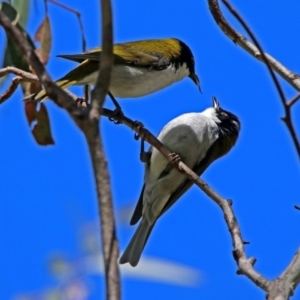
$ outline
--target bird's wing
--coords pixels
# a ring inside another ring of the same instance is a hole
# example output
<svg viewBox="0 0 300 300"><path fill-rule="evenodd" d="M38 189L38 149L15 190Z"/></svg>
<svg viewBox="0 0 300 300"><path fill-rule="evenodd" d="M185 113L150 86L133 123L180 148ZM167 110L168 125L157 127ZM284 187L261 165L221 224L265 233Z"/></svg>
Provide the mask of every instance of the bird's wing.
<svg viewBox="0 0 300 300"><path fill-rule="evenodd" d="M137 203L131 219L130 221L130 225L134 225L139 221L142 216L143 206L143 197L145 186L145 184L144 184L141 191L138 202ZM146 171L146 173L148 169L149 171L151 158L153 148L151 146L148 151L149 156L149 160L147 164L145 165Z"/></svg>
<svg viewBox="0 0 300 300"><path fill-rule="evenodd" d="M63 81L65 80L77 82L78 80L82 79L83 75L84 74L88 75L93 73L97 71L99 68L99 64L94 61L86 60L85 60L72 70L64 76L57 81L58 83Z"/></svg>
<svg viewBox="0 0 300 300"><path fill-rule="evenodd" d="M209 149L206 154L204 159L201 161L195 166L192 169L199 177L206 169L215 159L221 156L219 154L220 150L220 146L217 140ZM187 178L181 185L170 197L164 208L161 213L160 216L164 213L182 196L193 184L191 180Z"/></svg>
<svg viewBox="0 0 300 300"><path fill-rule="evenodd" d="M117 44L113 47L114 64L124 64L131 65L142 68L151 68L155 70L162 70L167 68L171 63L169 59L161 55L148 52L143 49L141 49L137 46L134 50L130 47L125 44L121 45ZM70 60L80 63L87 59L90 60L99 61L102 48L98 47L86 52L81 54L59 55L57 56L59 57Z"/></svg>
<svg viewBox="0 0 300 300"><path fill-rule="evenodd" d="M216 140L208 150L206 154L204 159L197 163L192 169L200 177L207 168L211 163L221 156L222 156L221 151L222 147L219 140ZM164 213L193 185L193 183L191 180L187 178L170 197L164 208L161 213L160 216ZM130 222L130 225L134 225L139 221L142 216L143 204L143 194L145 186L144 184L137 204ZM161 178L167 176L173 167L169 163L158 178Z"/></svg>
<svg viewBox="0 0 300 300"><path fill-rule="evenodd" d="M145 184L144 184L141 191L140 196L134 211L132 217L130 221L130 225L134 225L139 221L142 216L143 204L143 195L145 187Z"/></svg>

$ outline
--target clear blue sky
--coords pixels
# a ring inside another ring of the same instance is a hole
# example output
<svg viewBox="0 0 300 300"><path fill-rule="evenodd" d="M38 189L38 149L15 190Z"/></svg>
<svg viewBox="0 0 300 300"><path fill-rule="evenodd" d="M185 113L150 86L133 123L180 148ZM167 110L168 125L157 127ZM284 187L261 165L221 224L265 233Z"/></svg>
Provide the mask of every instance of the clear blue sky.
<svg viewBox="0 0 300 300"><path fill-rule="evenodd" d="M211 165L202 177L221 195L231 199L245 240L252 242L246 247L248 256L257 257L256 269L269 279L278 276L288 264L299 246L300 214L292 206L299 203L299 161L286 128L282 121L283 111L279 98L265 66L251 57L222 34L209 13L207 1L115 0L113 4L114 14L114 40L120 42L152 38L176 37L186 42L193 51L203 92L202 96L190 79L186 79L167 89L137 100L122 100L121 104L124 111L130 118L142 121L147 128L156 134L168 121L182 113L203 110L211 105L211 97L216 95L222 107L238 115L242 124L241 134L236 146L228 155ZM49 101L45 104L49 109L55 146L39 147L32 138L25 119L20 88L12 98L0 107L0 178L1 294L0 299L22 299L17 296L30 294L46 298L46 294L54 292L55 288L64 289L81 286L81 292L86 291L86 299L103 299L103 276L97 269L93 270L81 262L96 252L94 244L99 245L99 233L95 186L85 140L67 114ZM231 240L220 209L200 190L195 186L159 220L144 251L142 263L154 259L184 266L188 274L180 284L159 281L157 277L168 270L164 262L156 269L157 276L150 278L150 269L145 267L146 279L137 272L130 277L125 268L122 283L123 299L190 299L265 299L262 291L246 278L236 275L237 268L232 256ZM123 125L116 126L104 118L101 123L110 174L117 220L117 232L122 251L135 231L126 221L138 198L143 180L143 166L139 161L139 143L134 140L132 131ZM299 49L299 23L300 1L244 1L234 0L234 4L259 38L265 50L295 72L300 74ZM49 3L53 34L53 47L47 68L53 78L58 78L75 66L72 62L57 58L57 54L81 53L81 40L76 17ZM81 12L87 37L88 49L100 45L99 10L98 1L61 0ZM49 271L49 261L56 255L62 255L67 268L59 265L65 272L59 276ZM40 0L38 6L32 9L29 28L32 33L42 20L43 6ZM300 107L299 102L293 111L298 133L300 132ZM286 95L291 98L296 92L283 83ZM0 45L4 40L4 31L0 29ZM300 299L300 293L296 292L294 299Z"/></svg>

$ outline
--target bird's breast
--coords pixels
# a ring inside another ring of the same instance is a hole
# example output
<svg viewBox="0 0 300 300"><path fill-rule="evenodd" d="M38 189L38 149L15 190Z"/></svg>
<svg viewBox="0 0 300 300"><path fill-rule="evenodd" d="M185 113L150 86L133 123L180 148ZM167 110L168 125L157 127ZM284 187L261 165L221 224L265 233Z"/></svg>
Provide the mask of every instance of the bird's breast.
<svg viewBox="0 0 300 300"><path fill-rule="evenodd" d="M181 65L177 70L174 65L170 65L170 66L163 70L155 70L147 68L139 68L132 66L114 66L112 72L111 76L110 91L115 97L124 98L132 98L139 97L153 93L183 79L185 77L189 75L189 72L185 64Z"/></svg>

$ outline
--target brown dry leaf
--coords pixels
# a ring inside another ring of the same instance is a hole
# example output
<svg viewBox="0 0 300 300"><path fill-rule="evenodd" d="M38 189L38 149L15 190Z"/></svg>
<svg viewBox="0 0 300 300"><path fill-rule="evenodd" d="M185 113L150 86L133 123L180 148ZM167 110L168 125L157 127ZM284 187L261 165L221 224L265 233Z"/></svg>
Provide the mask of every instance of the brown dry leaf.
<svg viewBox="0 0 300 300"><path fill-rule="evenodd" d="M46 65L49 59L50 51L51 51L52 37L51 31L50 20L48 15L47 14L38 29L35 35L34 40L40 42L40 48L36 50L36 52L40 59L43 64Z"/></svg>
<svg viewBox="0 0 300 300"><path fill-rule="evenodd" d="M39 104L33 101L27 101L29 102L25 102L25 112L29 125L32 125L33 122L36 122L32 130L32 133L36 141L39 145L50 145L54 144L54 141L52 137L49 119L47 110L44 104L40 102L40 109L41 110L37 111L37 105Z"/></svg>

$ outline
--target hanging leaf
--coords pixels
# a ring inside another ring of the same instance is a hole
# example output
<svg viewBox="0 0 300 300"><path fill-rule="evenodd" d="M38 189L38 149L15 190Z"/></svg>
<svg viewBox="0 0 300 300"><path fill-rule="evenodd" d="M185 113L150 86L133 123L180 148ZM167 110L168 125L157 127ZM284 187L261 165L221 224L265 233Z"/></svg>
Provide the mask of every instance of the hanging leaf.
<svg viewBox="0 0 300 300"><path fill-rule="evenodd" d="M47 14L38 29L35 35L34 40L40 42L40 48L36 50L36 52L40 59L43 64L45 65L48 61L50 53L52 40L51 29L49 16Z"/></svg>
<svg viewBox="0 0 300 300"><path fill-rule="evenodd" d="M25 102L25 111L26 115L29 125L31 125L35 123L33 126L32 133L36 141L39 145L45 145L43 146L55 144L54 143L54 141L52 137L49 119L47 110L44 104L40 102L40 110L37 110L37 105L39 104L33 101L27 101L29 102Z"/></svg>

